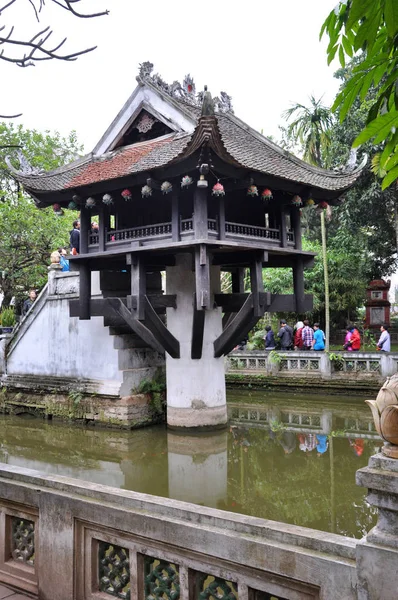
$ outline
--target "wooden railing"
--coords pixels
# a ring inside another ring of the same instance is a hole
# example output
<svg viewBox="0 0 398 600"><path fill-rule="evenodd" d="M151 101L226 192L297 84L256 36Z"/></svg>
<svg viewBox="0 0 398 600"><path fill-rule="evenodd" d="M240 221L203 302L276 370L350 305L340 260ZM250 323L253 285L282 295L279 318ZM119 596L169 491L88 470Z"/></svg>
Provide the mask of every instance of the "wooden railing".
<svg viewBox="0 0 398 600"><path fill-rule="evenodd" d="M280 233L279 229L268 228L257 226L243 224L231 222L226 222L226 233L236 235L247 237L257 237L267 239L267 240L278 241L280 240Z"/></svg>
<svg viewBox="0 0 398 600"><path fill-rule="evenodd" d="M106 240L107 242L128 240L142 238L150 238L160 236L167 236L171 234L171 222L164 223L159 223L151 225L131 228L127 229L111 231L106 233Z"/></svg>
<svg viewBox="0 0 398 600"><path fill-rule="evenodd" d="M182 233L195 230L194 229L193 223L193 219L192 218L188 219L180 219L180 232Z"/></svg>

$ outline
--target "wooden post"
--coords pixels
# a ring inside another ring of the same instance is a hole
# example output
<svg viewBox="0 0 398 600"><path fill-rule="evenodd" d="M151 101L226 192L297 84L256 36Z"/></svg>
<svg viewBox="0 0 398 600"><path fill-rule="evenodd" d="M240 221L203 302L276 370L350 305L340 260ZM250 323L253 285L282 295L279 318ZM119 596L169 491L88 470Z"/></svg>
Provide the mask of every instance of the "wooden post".
<svg viewBox="0 0 398 600"><path fill-rule="evenodd" d="M135 253L132 253L127 256L127 264L131 264L131 296L136 298L136 308L132 308L131 302L129 307L138 320L145 320L145 306L146 284L146 273L142 258L141 256Z"/></svg>
<svg viewBox="0 0 398 600"><path fill-rule="evenodd" d="M219 233L218 237L220 240L224 240L226 236L226 227L225 206L225 200L224 196L219 196L219 203L218 224Z"/></svg>
<svg viewBox="0 0 398 600"><path fill-rule="evenodd" d="M206 245L202 244L195 249L195 271L196 293L196 306L197 310L210 309L210 261Z"/></svg>
<svg viewBox="0 0 398 600"><path fill-rule="evenodd" d="M91 227L90 211L82 204L80 212L80 254L88 254L88 238Z"/></svg>
<svg viewBox="0 0 398 600"><path fill-rule="evenodd" d="M100 252L104 252L106 248L106 229L107 215L108 211L106 206L102 206L100 209L99 216L99 250Z"/></svg>
<svg viewBox="0 0 398 600"><path fill-rule="evenodd" d="M262 310L262 304L260 294L263 294L264 290L262 275L262 258L258 257L255 261L250 267L251 290L253 297L253 303L254 317L259 317L263 316L264 310Z"/></svg>
<svg viewBox="0 0 398 600"><path fill-rule="evenodd" d="M281 247L286 248L287 246L287 236L286 215L286 211L284 206L281 206L279 214L280 224L280 235Z"/></svg>
<svg viewBox="0 0 398 600"><path fill-rule="evenodd" d="M207 202L208 188L196 188L194 192L194 234L196 239L208 239L208 217Z"/></svg>
<svg viewBox="0 0 398 600"><path fill-rule="evenodd" d="M297 256L295 264L293 267L293 278L294 292L296 312L301 313L305 312L305 304L304 281L304 270L303 259Z"/></svg>
<svg viewBox="0 0 398 600"><path fill-rule="evenodd" d="M291 216L292 226L294 233L295 249L302 250L302 235L301 224L300 209L296 207L292 207Z"/></svg>
<svg viewBox="0 0 398 600"><path fill-rule="evenodd" d="M244 293L244 285L245 273L245 269L241 267L238 267L235 272L234 270L232 273L232 293Z"/></svg>
<svg viewBox="0 0 398 600"><path fill-rule="evenodd" d="M91 271L87 262L82 261L79 265L80 282L79 285L79 320L90 320L91 314L90 306L91 298Z"/></svg>
<svg viewBox="0 0 398 600"><path fill-rule="evenodd" d="M171 225L172 231L172 242L176 242L180 241L180 229L179 206L179 190L175 190L173 187L172 198L172 208L171 217L172 227Z"/></svg>

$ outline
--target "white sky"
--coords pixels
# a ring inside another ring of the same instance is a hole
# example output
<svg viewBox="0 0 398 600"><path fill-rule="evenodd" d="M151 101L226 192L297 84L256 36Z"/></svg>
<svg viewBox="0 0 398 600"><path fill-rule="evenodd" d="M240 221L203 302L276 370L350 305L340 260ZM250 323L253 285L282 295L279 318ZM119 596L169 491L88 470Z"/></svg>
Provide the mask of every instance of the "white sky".
<svg viewBox="0 0 398 600"><path fill-rule="evenodd" d="M329 68L326 63L326 39L319 43L319 32L322 22L338 0L248 0L244 2L212 0L192 3L185 0L148 0L144 3L131 0L84 0L80 11L110 9L110 15L96 19L76 19L47 1L40 26L52 24L54 42L68 36L66 49L74 51L98 44L97 50L70 63L51 61L24 69L0 61L0 114L24 113L16 122L40 130L58 130L64 135L74 128L86 151L91 150L135 87L139 63L149 60L154 63L156 71L169 83L176 79L181 81L186 73L193 75L198 91L206 83L214 96L223 90L232 96L235 113L253 127L267 135L278 137L278 124L282 123L281 112L295 102L307 103L310 93L317 98L324 95L324 104L330 104L339 85L332 75L338 65ZM27 0L19 0L16 6L5 11L0 23L16 24L15 33L36 33L38 25Z"/></svg>

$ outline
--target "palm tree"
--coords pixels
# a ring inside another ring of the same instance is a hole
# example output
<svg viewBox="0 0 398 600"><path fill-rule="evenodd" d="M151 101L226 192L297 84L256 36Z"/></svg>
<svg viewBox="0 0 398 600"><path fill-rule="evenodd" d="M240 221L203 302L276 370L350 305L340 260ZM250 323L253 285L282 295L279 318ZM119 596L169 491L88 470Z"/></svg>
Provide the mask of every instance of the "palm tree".
<svg viewBox="0 0 398 600"><path fill-rule="evenodd" d="M330 144L330 130L333 120L330 110L322 104L322 97L318 101L312 96L310 96L310 108L298 103L283 113L283 117L288 120L295 114L295 120L288 125L287 132L288 136L296 142L300 143L303 149L303 159L309 163L318 166L322 166L322 153ZM321 210L321 226L322 250L324 273L325 303L325 324L326 350L329 349L330 329L329 284L326 241L325 210Z"/></svg>

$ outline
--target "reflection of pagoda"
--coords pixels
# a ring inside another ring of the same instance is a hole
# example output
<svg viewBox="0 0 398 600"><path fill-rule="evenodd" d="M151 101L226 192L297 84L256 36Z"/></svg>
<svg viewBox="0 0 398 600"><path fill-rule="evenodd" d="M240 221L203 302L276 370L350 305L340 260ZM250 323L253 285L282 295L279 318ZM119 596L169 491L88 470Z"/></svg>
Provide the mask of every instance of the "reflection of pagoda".
<svg viewBox="0 0 398 600"><path fill-rule="evenodd" d="M391 282L380 279L380 280L372 280L366 290L366 300L365 305L366 309L365 326L371 328L380 328L380 325L385 324L390 325L390 309L391 305L388 298Z"/></svg>
<svg viewBox="0 0 398 600"><path fill-rule="evenodd" d="M148 346L167 356L168 422L174 426L216 426L226 423L224 367L222 357L247 335L265 311L294 311L301 314L312 309L312 297L305 295L303 270L313 264L313 254L301 249L300 204L333 204L358 179L360 169L347 173L330 172L310 165L292 156L252 129L233 114L229 97L225 94L213 101L208 92L196 95L193 80L187 76L183 84L166 85L158 75L153 75L151 63L141 65L138 86L90 154L66 166L47 173L13 172L40 208L52 205L58 211L68 207L81 211L80 255L71 259L72 268L80 271L80 300L70 302L71 315L84 319L97 316L113 319L142 338ZM262 267L289 267L293 269L294 295L274 295L263 289ZM101 271L102 298L91 298L91 271ZM231 293L220 294L220 271L230 273ZM160 274L166 272L167 294L161 294ZM244 285L245 268L250 273L250 292ZM91 231L91 220L99 221L99 231ZM162 316L167 312L167 328Z"/></svg>

